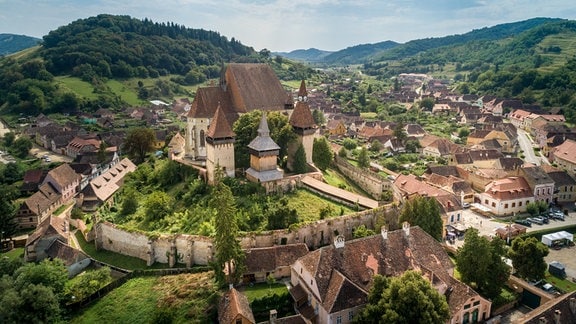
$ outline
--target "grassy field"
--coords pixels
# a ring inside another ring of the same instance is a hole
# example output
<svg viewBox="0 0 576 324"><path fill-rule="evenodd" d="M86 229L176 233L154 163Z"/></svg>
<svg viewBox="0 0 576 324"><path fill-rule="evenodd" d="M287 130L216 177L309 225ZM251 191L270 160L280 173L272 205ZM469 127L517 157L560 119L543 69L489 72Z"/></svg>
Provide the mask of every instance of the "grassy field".
<svg viewBox="0 0 576 324"><path fill-rule="evenodd" d="M15 259L22 258L24 255L24 248L15 248L11 250L6 252L2 252L0 253L0 257L7 257L10 259Z"/></svg>
<svg viewBox="0 0 576 324"><path fill-rule="evenodd" d="M187 274L159 277L146 277L131 279L99 300L71 319L70 323L146 323L161 322L184 323L209 323L213 321L216 309L218 293L213 284L213 272ZM166 321L166 316L171 317L171 321Z"/></svg>
<svg viewBox="0 0 576 324"><path fill-rule="evenodd" d="M77 77L65 76L60 76L55 78L55 81L58 83L60 87L76 94L82 97L89 99L96 99L99 95L93 92L94 89L92 85L88 82L83 81Z"/></svg>
<svg viewBox="0 0 576 324"><path fill-rule="evenodd" d="M289 207L297 210L300 222L307 222L319 220L320 211L328 206L332 211L328 217L336 217L342 214L342 210L344 215L354 212L352 209L325 199L307 190L297 190L294 194L290 194L288 205Z"/></svg>
<svg viewBox="0 0 576 324"><path fill-rule="evenodd" d="M117 80L107 80L106 84L115 94L121 97L124 101L133 106L140 105L145 102L139 99L136 92L131 88L125 84Z"/></svg>
<svg viewBox="0 0 576 324"><path fill-rule="evenodd" d="M286 285L282 283L276 283L269 285L266 283L260 283L252 286L246 286L238 289L247 297L249 302L250 302L268 295L276 294L280 295L287 291Z"/></svg>
<svg viewBox="0 0 576 324"><path fill-rule="evenodd" d="M551 60L552 64L541 67L538 71L545 72L551 72L564 65L568 60L576 55L576 45L573 40L576 36L576 32L572 32L568 33L564 33L547 36L537 47L539 53L543 58ZM561 52L557 53L546 52L542 49L546 49L550 47L558 47L562 49Z"/></svg>

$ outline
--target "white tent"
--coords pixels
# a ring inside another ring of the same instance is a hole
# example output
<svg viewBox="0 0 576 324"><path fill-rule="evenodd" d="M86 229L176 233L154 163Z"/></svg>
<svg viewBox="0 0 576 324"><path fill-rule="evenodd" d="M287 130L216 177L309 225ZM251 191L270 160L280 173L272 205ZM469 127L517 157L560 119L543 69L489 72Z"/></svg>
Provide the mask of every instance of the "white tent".
<svg viewBox="0 0 576 324"><path fill-rule="evenodd" d="M548 246L552 246L553 242L561 240L568 240L572 242L573 242L573 234L570 233L565 231L561 231L559 232L547 234L542 236L541 242L547 245Z"/></svg>

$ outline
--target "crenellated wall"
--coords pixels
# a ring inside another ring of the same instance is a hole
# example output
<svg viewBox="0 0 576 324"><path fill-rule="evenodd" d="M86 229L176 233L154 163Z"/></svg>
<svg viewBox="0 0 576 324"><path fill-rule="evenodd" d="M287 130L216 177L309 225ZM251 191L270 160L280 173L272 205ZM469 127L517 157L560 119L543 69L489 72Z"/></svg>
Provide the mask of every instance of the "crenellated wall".
<svg viewBox="0 0 576 324"><path fill-rule="evenodd" d="M180 234L172 235L150 236L144 233L126 231L109 222L102 222L93 227L97 248L111 251L143 259L150 265L156 262L173 264L178 263L184 264L188 267L195 265L207 265L212 259L214 251L212 239L204 236ZM257 233L247 233L239 238L242 248L247 248L269 247L274 245L298 243L305 243L312 250L331 243L336 235L344 235L347 240L352 239L353 229L361 225L372 229L378 216L383 214L386 207L379 208L360 212L335 218L321 220L295 228Z"/></svg>

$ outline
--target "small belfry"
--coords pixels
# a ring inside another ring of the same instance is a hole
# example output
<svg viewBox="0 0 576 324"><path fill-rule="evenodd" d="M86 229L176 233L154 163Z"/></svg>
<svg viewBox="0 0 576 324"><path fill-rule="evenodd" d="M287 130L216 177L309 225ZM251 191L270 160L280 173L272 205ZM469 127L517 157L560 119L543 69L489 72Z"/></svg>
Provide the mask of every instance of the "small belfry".
<svg viewBox="0 0 576 324"><path fill-rule="evenodd" d="M266 182L275 181L283 178L283 171L278 167L277 162L280 148L270 136L270 132L267 121L266 112L263 110L261 120L258 129L258 135L248 146L250 154L250 167L246 172L247 179L253 182L266 183Z"/></svg>
<svg viewBox="0 0 576 324"><path fill-rule="evenodd" d="M306 162L309 164L313 163L312 158L314 138L316 137L317 130L317 126L315 122L308 103L308 94L306 88L305 81L302 80L298 93L298 98L293 111L290 117L289 122L297 136L297 142L292 144L289 148L288 153L288 169L293 170L293 164L295 153L299 146L303 145L306 157Z"/></svg>
<svg viewBox="0 0 576 324"><path fill-rule="evenodd" d="M220 169L224 176L235 177L234 147L235 139L235 135L225 115L223 110L219 104L213 119L206 133L206 170L208 183L213 185L217 176L215 173Z"/></svg>

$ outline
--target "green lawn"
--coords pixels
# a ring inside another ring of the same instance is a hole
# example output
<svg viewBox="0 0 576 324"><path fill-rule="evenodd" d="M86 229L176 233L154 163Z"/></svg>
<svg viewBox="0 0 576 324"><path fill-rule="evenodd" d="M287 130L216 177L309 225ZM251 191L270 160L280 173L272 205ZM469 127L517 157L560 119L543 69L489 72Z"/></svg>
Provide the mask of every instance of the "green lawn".
<svg viewBox="0 0 576 324"><path fill-rule="evenodd" d="M249 302L250 302L268 295L272 295L275 293L280 295L286 292L287 288L285 284L281 283L276 283L269 285L266 283L259 283L252 286L246 286L239 289L243 294L245 294Z"/></svg>
<svg viewBox="0 0 576 324"><path fill-rule="evenodd" d="M545 277L545 281L552 284L553 285L558 289L564 292L569 292L576 291L576 283L566 279L561 279L557 277L552 275L547 271Z"/></svg>
<svg viewBox="0 0 576 324"><path fill-rule="evenodd" d="M6 252L0 252L0 257L7 257L12 260L14 259L23 258L24 254L24 248L15 248L11 250Z"/></svg>

